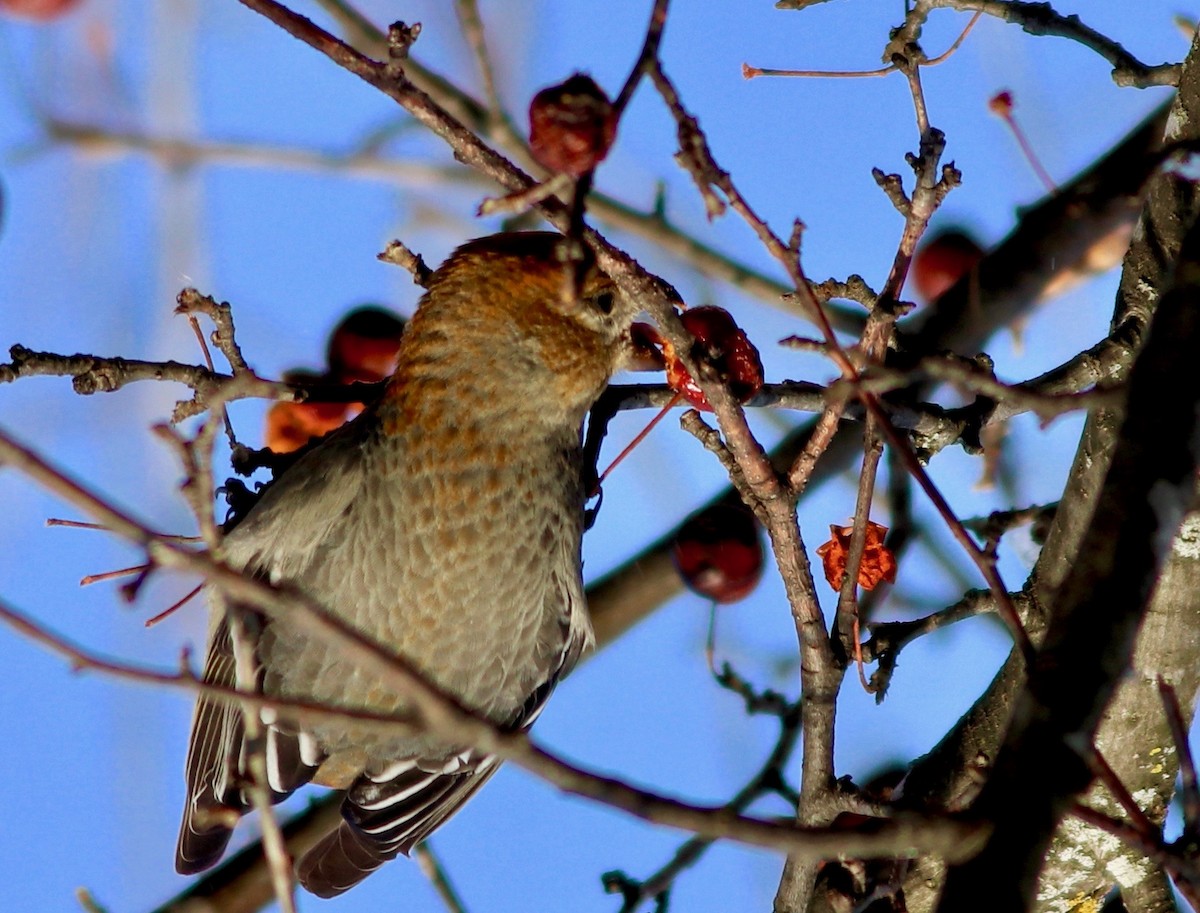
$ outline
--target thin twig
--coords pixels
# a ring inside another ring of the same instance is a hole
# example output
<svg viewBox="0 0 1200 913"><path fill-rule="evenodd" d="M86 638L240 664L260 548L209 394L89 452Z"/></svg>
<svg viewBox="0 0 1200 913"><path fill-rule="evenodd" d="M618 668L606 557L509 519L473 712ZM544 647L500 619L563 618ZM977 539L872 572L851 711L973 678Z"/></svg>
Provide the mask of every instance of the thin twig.
<svg viewBox="0 0 1200 913"><path fill-rule="evenodd" d="M112 532L108 528L100 524L64 518L47 518L44 524L48 527L58 527L75 528L95 531ZM201 537L185 535L158 533L162 538L180 542L196 542L201 541Z"/></svg>
<svg viewBox="0 0 1200 913"><path fill-rule="evenodd" d="M1184 824L1180 842L1185 845L1200 838L1200 789L1197 782L1197 775L1188 737L1187 727L1173 686L1160 676L1156 682L1163 704L1167 720L1178 755L1181 781L1180 792Z"/></svg>
<svg viewBox="0 0 1200 913"><path fill-rule="evenodd" d="M161 611L144 622L145 628L153 627L171 615L201 593L203 589L203 584L196 586L180 599L167 608Z"/></svg>
<svg viewBox="0 0 1200 913"><path fill-rule="evenodd" d="M97 901L89 889L82 887L76 889L75 894L76 899L85 913L109 913L108 909Z"/></svg>
<svg viewBox="0 0 1200 913"><path fill-rule="evenodd" d="M879 69L864 71L828 71L762 68L742 63L742 76L746 79L762 77L843 78L869 78L886 76L901 69L895 62ZM961 33L945 52L923 61L921 66L933 66L944 62L958 50L982 14L982 12L976 12Z"/></svg>
<svg viewBox="0 0 1200 913"><path fill-rule="evenodd" d="M397 239L389 242L384 251L377 255L378 260L399 266L410 272L416 285L424 288L428 287L432 271L427 265L420 254L414 252L401 241Z"/></svg>
<svg viewBox="0 0 1200 913"><path fill-rule="evenodd" d="M80 579L80 586L89 586L96 583L143 573L150 569L150 565L144 563L134 566L86 575Z"/></svg>
<svg viewBox="0 0 1200 913"><path fill-rule="evenodd" d="M833 624L833 636L843 658L855 651L858 643L857 626L859 616L857 599L859 571L865 550L867 525L870 518L878 469L883 450L883 445L874 420L868 419L863 432L864 457L860 471L852 529L844 573L840 586L837 607Z"/></svg>
<svg viewBox="0 0 1200 913"><path fill-rule="evenodd" d="M655 0L639 55L613 105L614 115L619 121L642 78L658 66L658 53L667 19L669 0Z"/></svg>
<svg viewBox="0 0 1200 913"><path fill-rule="evenodd" d="M492 125L494 129L504 122L504 108L500 101L496 86L495 73L486 46L484 31L476 0L455 0L455 10L464 36L475 60L479 73L489 114L492 116Z"/></svg>
<svg viewBox="0 0 1200 913"><path fill-rule="evenodd" d="M466 913L466 908L460 896L449 879L448 875L440 859L435 853L429 841L424 841L414 848L413 855L426 878L428 879L449 913Z"/></svg>

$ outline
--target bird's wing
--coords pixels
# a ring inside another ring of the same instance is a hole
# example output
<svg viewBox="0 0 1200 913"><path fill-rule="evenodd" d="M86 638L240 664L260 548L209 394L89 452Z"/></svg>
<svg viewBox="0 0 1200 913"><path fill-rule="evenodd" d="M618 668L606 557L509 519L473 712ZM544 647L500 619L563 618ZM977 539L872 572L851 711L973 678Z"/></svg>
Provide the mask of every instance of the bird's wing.
<svg viewBox="0 0 1200 913"><path fill-rule="evenodd" d="M224 540L224 555L231 566L274 580L300 577L313 561L332 526L341 518L361 487L362 473L361 446L373 429L370 418L364 416L323 440L266 488L258 502ZM220 858L239 818L251 805L243 786L247 779L243 711L233 702L206 695L197 700L185 770L187 795L177 847L176 868L183 875L205 870ZM271 713L263 712L268 785L273 802L281 801L311 778L324 755L314 739L277 722ZM232 689L236 685L262 687L262 669L253 683L238 682L228 624L225 616L214 611L203 677L204 682Z"/></svg>
<svg viewBox="0 0 1200 913"><path fill-rule="evenodd" d="M365 469L364 448L378 431L378 419L366 412L323 439L264 489L259 499L245 516L226 536L223 543L223 554L230 565L260 573L272 581L300 579L311 565L332 528L339 523L362 490Z"/></svg>

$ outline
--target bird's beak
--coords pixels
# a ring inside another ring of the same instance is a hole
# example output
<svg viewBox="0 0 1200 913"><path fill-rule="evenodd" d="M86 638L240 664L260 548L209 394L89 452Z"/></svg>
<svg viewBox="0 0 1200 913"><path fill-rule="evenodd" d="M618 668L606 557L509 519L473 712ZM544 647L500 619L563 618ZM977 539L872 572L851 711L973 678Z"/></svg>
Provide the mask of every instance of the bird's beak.
<svg viewBox="0 0 1200 913"><path fill-rule="evenodd" d="M662 351L663 339L655 327L645 322L633 322L624 343L620 368L627 371L640 372L664 371L667 364Z"/></svg>

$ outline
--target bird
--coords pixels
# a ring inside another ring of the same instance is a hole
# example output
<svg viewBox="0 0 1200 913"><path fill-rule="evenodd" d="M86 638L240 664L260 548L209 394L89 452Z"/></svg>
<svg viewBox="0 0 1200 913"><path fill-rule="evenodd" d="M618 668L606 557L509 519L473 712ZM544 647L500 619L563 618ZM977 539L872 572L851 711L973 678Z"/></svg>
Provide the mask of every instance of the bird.
<svg viewBox="0 0 1200 913"><path fill-rule="evenodd" d="M554 688L593 643L582 580L581 548L589 472L582 463L581 430L586 413L627 357L633 307L584 247L551 232L506 232L467 242L434 271L401 340L395 370L378 400L345 425L320 439L271 482L243 517L230 522L221 546L225 562L249 576L298 587L327 610L406 662L449 696L504 730L521 731L533 724ZM412 727L400 733L276 709L262 711L269 796L278 803L309 781L344 789L341 822L296 865L299 884L318 897L335 897L430 835L496 772L499 758ZM256 681L238 681L227 611L213 610L202 680L213 685L257 689L269 697L402 717L407 702L330 645L299 632L284 613L267 617L235 605L256 624ZM178 873L197 874L218 862L240 817L250 809L243 709L209 691L197 699L185 769L186 795L176 854Z"/></svg>

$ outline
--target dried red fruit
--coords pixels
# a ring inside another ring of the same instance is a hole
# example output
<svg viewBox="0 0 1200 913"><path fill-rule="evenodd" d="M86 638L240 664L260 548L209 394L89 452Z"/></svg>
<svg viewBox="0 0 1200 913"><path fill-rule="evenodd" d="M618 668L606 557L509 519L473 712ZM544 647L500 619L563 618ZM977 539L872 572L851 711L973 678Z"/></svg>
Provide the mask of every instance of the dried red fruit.
<svg viewBox="0 0 1200 913"><path fill-rule="evenodd" d="M895 582L897 565L894 554L883 544L888 528L871 521L867 521L863 555L858 574L858 582L864 589L871 590L882 581ZM816 553L822 560L826 580L835 591L840 591L845 575L853 526L842 527L830 524L831 539L817 549Z"/></svg>
<svg viewBox="0 0 1200 913"><path fill-rule="evenodd" d="M337 382L379 382L394 372L396 358L405 322L392 312L377 306L364 306L349 312L341 321L330 336L327 354L329 373Z"/></svg>
<svg viewBox="0 0 1200 913"><path fill-rule="evenodd" d="M1005 90L998 93L990 99L988 104L991 112L996 115L1006 119L1010 117L1012 113L1014 105L1013 95L1010 91Z"/></svg>
<svg viewBox="0 0 1200 913"><path fill-rule="evenodd" d="M42 21L47 21L60 17L79 5L80 0L0 0L0 13L18 17Z"/></svg>
<svg viewBox="0 0 1200 913"><path fill-rule="evenodd" d="M681 321L696 339L697 346L693 351L693 357L713 365L739 402L745 402L759 392L763 384L763 368L759 352L726 310L715 306L702 306L687 310L681 316ZM663 339L663 353L667 363L667 383L696 408L705 411L711 411L711 407L700 388L678 358L669 342Z"/></svg>
<svg viewBox="0 0 1200 913"><path fill-rule="evenodd" d="M295 402L277 402L268 411L266 418L265 445L276 453L287 453L295 451L313 439L328 433L343 424L348 416L349 403ZM335 379L304 370L298 369L284 373L283 378L286 383L336 383Z"/></svg>
<svg viewBox="0 0 1200 913"><path fill-rule="evenodd" d="M763 548L756 520L746 507L721 504L704 509L690 516L679 529L672 547L672 555L677 571L690 590L720 603L731 603L741 600L751 593L761 577L763 569Z"/></svg>
<svg viewBox="0 0 1200 913"><path fill-rule="evenodd" d="M936 234L918 250L913 260L912 273L915 288L919 296L926 301L934 301L953 286L982 260L984 252L977 242L968 234L958 229L951 229Z"/></svg>
<svg viewBox="0 0 1200 913"><path fill-rule="evenodd" d="M266 447L276 453L291 453L301 448L312 438L303 419L297 414L294 403L278 402L271 406L266 415L264 441Z"/></svg>
<svg viewBox="0 0 1200 913"><path fill-rule="evenodd" d="M564 173L577 178L591 171L606 157L615 137L616 123L611 102L597 83L585 74L577 73L562 83L542 90L532 100L529 111L530 125L530 149L535 160L550 171Z"/></svg>

